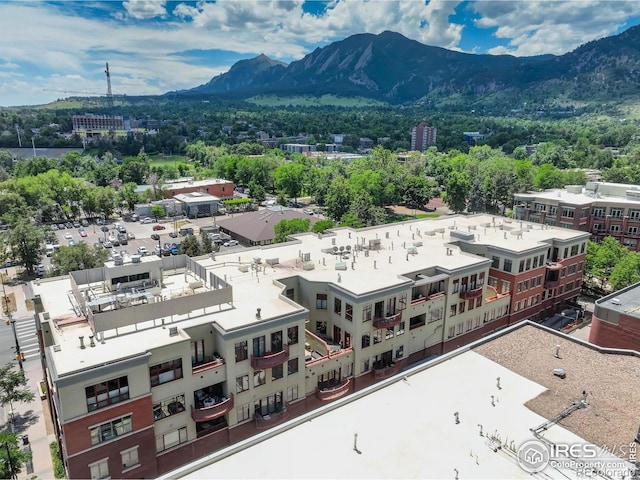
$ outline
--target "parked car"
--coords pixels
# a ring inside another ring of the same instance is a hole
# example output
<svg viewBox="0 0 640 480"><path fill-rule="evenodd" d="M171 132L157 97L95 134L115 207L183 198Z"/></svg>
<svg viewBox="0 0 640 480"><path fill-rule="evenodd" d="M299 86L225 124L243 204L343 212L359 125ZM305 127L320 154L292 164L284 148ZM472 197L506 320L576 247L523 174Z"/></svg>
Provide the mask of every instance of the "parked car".
<svg viewBox="0 0 640 480"><path fill-rule="evenodd" d="M73 238L71 233L66 232L64 235L64 238L67 240L71 240Z"/></svg>
<svg viewBox="0 0 640 480"><path fill-rule="evenodd" d="M153 226L153 230L156 231L165 230L166 228L165 226L158 224L157 224Z"/></svg>
<svg viewBox="0 0 640 480"><path fill-rule="evenodd" d="M41 264L37 266L36 271L36 275L41 277L45 275L46 273L46 268L44 267L45 266Z"/></svg>
<svg viewBox="0 0 640 480"><path fill-rule="evenodd" d="M104 224L103 220L101 218L98 218L95 220L95 224L100 226Z"/></svg>
<svg viewBox="0 0 640 480"><path fill-rule="evenodd" d="M119 225L117 228L118 232L124 234L126 234L127 231L125 226L123 225Z"/></svg>
<svg viewBox="0 0 640 480"><path fill-rule="evenodd" d="M173 255L177 255L179 252L179 248L175 245L174 244L171 248L171 254Z"/></svg>
<svg viewBox="0 0 640 480"><path fill-rule="evenodd" d="M233 240L229 240L225 242L224 242L223 246L228 247L235 246L239 245L239 242L237 240L231 239Z"/></svg>
<svg viewBox="0 0 640 480"><path fill-rule="evenodd" d="M71 247L76 245L76 242L73 240L69 240L68 245Z"/></svg>
<svg viewBox="0 0 640 480"><path fill-rule="evenodd" d="M179 230L179 234L182 236L186 236L194 233L194 229L190 227L184 227L186 228L182 228Z"/></svg>
<svg viewBox="0 0 640 480"><path fill-rule="evenodd" d="M121 245L126 245L128 244L128 240L127 235L123 233L119 233L117 237L118 240Z"/></svg>
<svg viewBox="0 0 640 480"><path fill-rule="evenodd" d="M146 224L153 223L154 220L153 219L149 217L145 217L145 218L140 220L140 221L142 224Z"/></svg>
<svg viewBox="0 0 640 480"><path fill-rule="evenodd" d="M59 229L57 225L55 224L53 224L50 226L51 230L56 231L60 230Z"/></svg>
<svg viewBox="0 0 640 480"><path fill-rule="evenodd" d="M139 246L137 252L138 250L138 254L145 256L149 253L146 247L144 246Z"/></svg>
<svg viewBox="0 0 640 480"><path fill-rule="evenodd" d="M71 222L67 222L65 225L67 229L73 229L74 227L73 223Z"/></svg>
<svg viewBox="0 0 640 480"><path fill-rule="evenodd" d="M131 240L135 239L135 235L133 233L129 232L127 232L127 237L130 241Z"/></svg>
<svg viewBox="0 0 640 480"><path fill-rule="evenodd" d="M160 235L156 233L154 233L151 235L151 239L157 241L160 239Z"/></svg>
<svg viewBox="0 0 640 480"><path fill-rule="evenodd" d="M158 245L156 245L154 249L154 251L155 255L160 256L162 256L162 248Z"/></svg>
<svg viewBox="0 0 640 480"><path fill-rule="evenodd" d="M169 233L169 236L172 238L177 238L178 234L174 231L173 231Z"/></svg>
<svg viewBox="0 0 640 480"><path fill-rule="evenodd" d="M84 227L88 227L89 225L89 223L87 219L84 219L81 221L81 225Z"/></svg>
<svg viewBox="0 0 640 480"><path fill-rule="evenodd" d="M63 223L61 223L57 225L59 230L64 230L66 227L67 226Z"/></svg>
<svg viewBox="0 0 640 480"><path fill-rule="evenodd" d="M80 228L79 231L80 236L83 237L87 237L87 234L85 230L83 229L85 228Z"/></svg>
<svg viewBox="0 0 640 480"><path fill-rule="evenodd" d="M310 209L304 209L303 212L304 213L308 215L313 215L314 213L314 211Z"/></svg>
<svg viewBox="0 0 640 480"><path fill-rule="evenodd" d="M111 242L108 241L103 243L104 248L112 248L113 246Z"/></svg>

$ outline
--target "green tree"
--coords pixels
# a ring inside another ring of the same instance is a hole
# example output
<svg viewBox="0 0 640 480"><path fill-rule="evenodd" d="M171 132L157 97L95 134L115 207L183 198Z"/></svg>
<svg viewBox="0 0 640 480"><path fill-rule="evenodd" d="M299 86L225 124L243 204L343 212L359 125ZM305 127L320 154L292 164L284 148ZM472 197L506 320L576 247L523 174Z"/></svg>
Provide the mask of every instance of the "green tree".
<svg viewBox="0 0 640 480"><path fill-rule="evenodd" d="M250 198L254 200L255 202L260 203L266 200L266 191L264 187L260 184L252 180L248 183L250 194Z"/></svg>
<svg viewBox="0 0 640 480"><path fill-rule="evenodd" d="M200 256L204 253L202 246L195 235L187 235L182 242L180 248L179 253L184 254L190 257L196 257Z"/></svg>
<svg viewBox="0 0 640 480"><path fill-rule="evenodd" d="M76 246L61 246L60 249L54 252L51 258L51 263L53 267L53 272L56 276L69 274L69 272L101 267L107 259L109 255L108 251L103 249L97 249L83 242L79 242Z"/></svg>
<svg viewBox="0 0 640 480"><path fill-rule="evenodd" d="M124 184L118 191L118 201L125 205L129 211L133 211L135 204L139 202L139 197L136 191L136 184L132 182Z"/></svg>
<svg viewBox="0 0 640 480"><path fill-rule="evenodd" d="M208 232L200 230L200 241L203 255L204 254L208 254L214 251L215 250L214 245L208 233Z"/></svg>
<svg viewBox="0 0 640 480"><path fill-rule="evenodd" d="M421 209L430 201L433 196L432 191L432 183L424 177L416 176L406 178L403 187L402 185L403 193L403 201L408 208Z"/></svg>
<svg viewBox="0 0 640 480"><path fill-rule="evenodd" d="M8 404L13 412L13 404L18 402L29 403L33 401L35 397L33 392L24 386L24 373L16 371L13 363L8 363L0 368L0 406L4 407Z"/></svg>
<svg viewBox="0 0 640 480"><path fill-rule="evenodd" d="M30 461L32 457L31 451L20 448L17 435L6 430L0 432L0 444L4 446L0 450L0 478L8 479L11 478L17 478L17 475L22 472L23 466L26 462Z"/></svg>
<svg viewBox="0 0 640 480"><path fill-rule="evenodd" d="M164 206L160 205L153 205L150 210L150 215L156 219L164 217L166 213L165 210Z"/></svg>
<svg viewBox="0 0 640 480"><path fill-rule="evenodd" d="M275 238L273 243L282 243L287 241L287 237L294 234L307 232L309 231L310 221L308 218L296 218L288 220L283 220L276 224L274 228Z"/></svg>
<svg viewBox="0 0 640 480"><path fill-rule="evenodd" d="M558 168L551 164L543 164L538 168L534 177L534 188L541 190L564 187L564 175Z"/></svg>
<svg viewBox="0 0 640 480"><path fill-rule="evenodd" d="M30 223L27 219L19 218L12 225L9 235L9 241L14 257L18 259L18 262L24 266L28 273L33 274L35 266L39 264L44 252L43 242L44 240L44 232Z"/></svg>
<svg viewBox="0 0 640 480"><path fill-rule="evenodd" d="M614 291L621 289L633 284L640 282L640 254L635 252L628 252L623 261L618 262L613 269L609 278L609 282Z"/></svg>
<svg viewBox="0 0 640 480"><path fill-rule="evenodd" d="M625 262L629 253L627 249L619 244L619 242L613 237L608 236L604 238L600 244L593 242L589 242L586 257L586 274L599 279L602 287L607 289L607 282L609 282L613 271L617 264Z"/></svg>
<svg viewBox="0 0 640 480"><path fill-rule="evenodd" d="M323 219L325 220L320 220L314 224L312 228L312 232L317 233L324 233L325 231L330 229L334 227L335 223L333 220L329 219Z"/></svg>
<svg viewBox="0 0 640 480"><path fill-rule="evenodd" d="M325 204L327 209L327 213L329 217L336 220L340 220L349 210L350 202L351 204L352 193L351 189L344 177L337 177L332 180L326 195Z"/></svg>
<svg viewBox="0 0 640 480"><path fill-rule="evenodd" d="M301 195L305 177L306 168L303 164L297 163L286 163L277 167L273 174L275 182L277 188L284 191L287 195L297 201L297 198Z"/></svg>
<svg viewBox="0 0 640 480"><path fill-rule="evenodd" d="M457 213L463 212L466 208L467 198L470 192L471 186L468 174L464 172L452 171L447 176L445 183L445 187L446 191L443 195L444 199L451 209L452 209Z"/></svg>

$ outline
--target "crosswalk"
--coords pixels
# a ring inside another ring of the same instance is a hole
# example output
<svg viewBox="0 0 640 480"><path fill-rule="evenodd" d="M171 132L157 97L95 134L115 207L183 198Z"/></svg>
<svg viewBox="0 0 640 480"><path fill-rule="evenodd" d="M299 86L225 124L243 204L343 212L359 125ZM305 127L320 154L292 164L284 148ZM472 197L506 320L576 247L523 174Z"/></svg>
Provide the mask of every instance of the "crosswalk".
<svg viewBox="0 0 640 480"><path fill-rule="evenodd" d="M24 318L14 318L15 322L15 329L21 352L24 352L25 359L32 358L39 358L39 347L34 317L26 317Z"/></svg>

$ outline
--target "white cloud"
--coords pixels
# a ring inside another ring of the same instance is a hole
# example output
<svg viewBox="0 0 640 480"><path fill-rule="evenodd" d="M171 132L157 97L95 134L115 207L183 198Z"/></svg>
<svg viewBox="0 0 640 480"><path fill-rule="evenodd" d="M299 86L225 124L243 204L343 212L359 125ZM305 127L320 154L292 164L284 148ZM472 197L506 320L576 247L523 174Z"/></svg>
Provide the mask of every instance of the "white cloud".
<svg viewBox="0 0 640 480"><path fill-rule="evenodd" d="M591 0L569 1L553 0L542 2L516 1L502 2L473 2L472 7L482 16L475 24L483 28L496 28L496 38L508 40L508 45L491 49L490 53L508 53L520 56L535 55L548 53L563 54L589 41L613 34L632 16L640 15L640 2L630 1Z"/></svg>
<svg viewBox="0 0 640 480"><path fill-rule="evenodd" d="M166 0L124 0L123 6L131 17L139 20L159 17L163 17L167 15L166 7Z"/></svg>
<svg viewBox="0 0 640 480"><path fill-rule="evenodd" d="M530 1L479 1L466 3L461 0L332 0L323 14L311 15L303 11L304 0L232 0L202 1L177 4L161 0L127 0L122 3L99 1L83 4L81 8L69 8L70 3L8 2L0 0L2 31L0 38L0 70L6 71L0 82L0 105L15 104L14 99L38 91L52 84L54 89L105 91L104 62L110 63L114 93L151 94L192 87L206 82L213 76L228 70L231 62L215 56L215 50L226 50L247 57L261 53L286 61L299 59L314 49L357 33L379 33L389 29L426 44L459 50L466 26L450 22L459 7L474 10L478 17L476 25L503 44L489 52L528 55L547 53L564 53L588 41L614 33L629 17L640 15L640 2L636 0L622 1L591 0L534 2ZM33 87L23 91L5 75L7 70L25 76ZM478 52L486 51L486 45L479 44L468 48ZM191 53L213 51L209 58Z"/></svg>

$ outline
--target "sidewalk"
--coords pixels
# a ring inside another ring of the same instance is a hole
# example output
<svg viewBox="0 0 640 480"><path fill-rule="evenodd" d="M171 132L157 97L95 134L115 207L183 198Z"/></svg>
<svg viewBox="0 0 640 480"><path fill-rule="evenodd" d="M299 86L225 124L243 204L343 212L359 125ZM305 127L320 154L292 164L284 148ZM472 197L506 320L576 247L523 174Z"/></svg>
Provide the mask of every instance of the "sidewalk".
<svg viewBox="0 0 640 480"><path fill-rule="evenodd" d="M32 403L18 403L13 405L14 417L16 425L16 432L19 436L27 435L32 454L32 468L23 467L18 479L28 479L36 477L40 479L54 479L53 466L49 447L49 443L56 440L47 401L40 398L39 382L44 378L39 358L28 358L23 364L27 387L36 395ZM6 293L15 295L17 311L12 314L16 318L33 317L34 312L27 309L25 302L24 284L9 285L5 284ZM9 269L9 275L11 278L13 269ZM10 429L10 425L6 424L5 428ZM7 404L6 409L10 408Z"/></svg>

